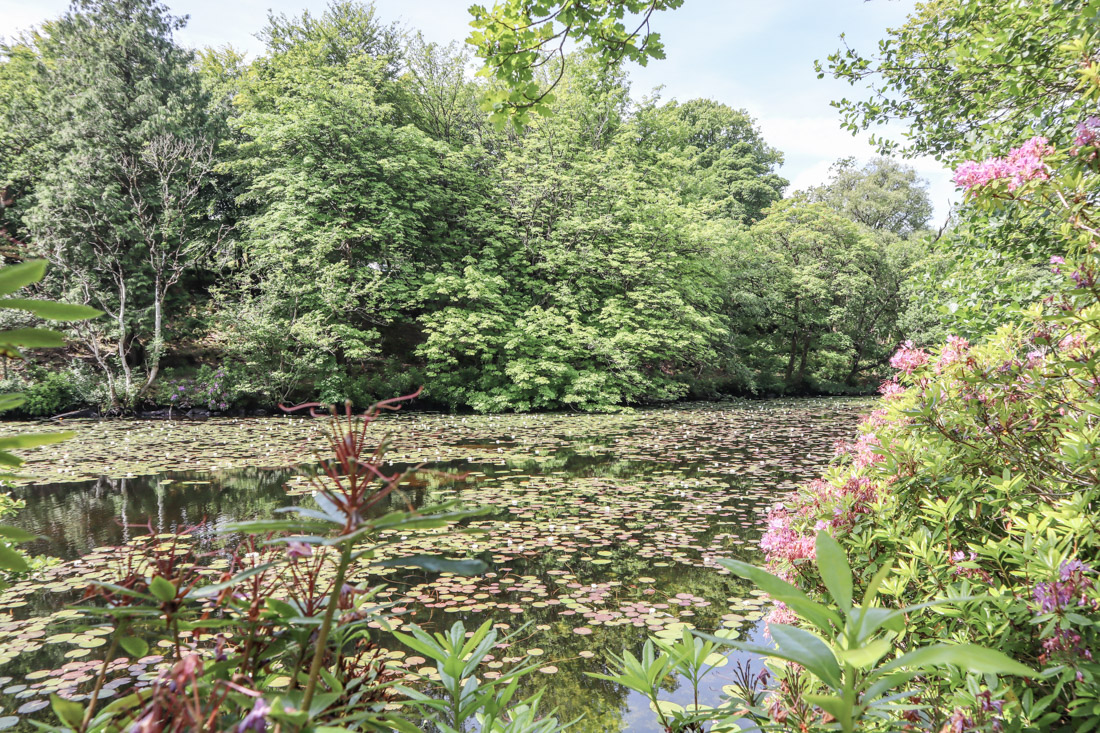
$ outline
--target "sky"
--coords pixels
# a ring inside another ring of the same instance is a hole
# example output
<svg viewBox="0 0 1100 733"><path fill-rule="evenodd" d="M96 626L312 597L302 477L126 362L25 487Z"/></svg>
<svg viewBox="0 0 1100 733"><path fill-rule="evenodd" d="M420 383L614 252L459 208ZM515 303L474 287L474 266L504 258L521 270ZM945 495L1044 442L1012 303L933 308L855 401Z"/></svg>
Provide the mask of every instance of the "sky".
<svg viewBox="0 0 1100 733"><path fill-rule="evenodd" d="M901 26L916 0L686 0L681 8L657 14L652 23L664 41L668 58L630 69L634 97L639 98L661 86L661 98L681 100L706 97L749 112L757 121L766 142L785 153L781 174L791 181L790 192L826 181L831 163L849 155L864 161L875 155L865 136L855 137L840 128L838 111L829 105L832 99L859 97L860 91L837 79L817 79L813 63L846 44L864 52L873 49L888 28ZM165 0L175 14L189 16L188 26L179 34L180 43L193 47L230 45L255 55L263 50L254 34L263 26L268 10L295 16L308 7L312 13L322 12L328 0ZM394 21L421 31L428 40L445 43L468 36L468 0L374 0L381 20ZM0 0L0 36L8 37L65 11L68 0ZM908 161L928 183L938 226L957 197L947 171L932 158Z"/></svg>

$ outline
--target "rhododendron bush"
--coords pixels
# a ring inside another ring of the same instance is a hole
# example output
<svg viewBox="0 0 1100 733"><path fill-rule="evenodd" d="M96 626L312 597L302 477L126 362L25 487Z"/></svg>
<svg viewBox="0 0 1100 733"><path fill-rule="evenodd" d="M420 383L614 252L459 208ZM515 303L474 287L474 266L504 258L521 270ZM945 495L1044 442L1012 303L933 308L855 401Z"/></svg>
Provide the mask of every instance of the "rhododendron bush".
<svg viewBox="0 0 1100 733"><path fill-rule="evenodd" d="M954 337L935 350L903 344L891 360L896 376L882 385L880 402L866 418L856 440L836 446L838 457L828 473L772 508L762 544L770 571L807 591L827 594L814 556L815 536L823 529L841 542L853 567L858 587L887 565L897 568L881 589L898 606L955 598L975 598L910 616L897 642L897 653L931 642L973 643L997 649L1042 673L1037 679L1027 680L961 673L926 675L920 682L913 709L883 727L950 731L1096 729L1100 724L1100 584L1100 287L1100 232L1090 191L1098 174L1096 118L1088 118L1061 150L1045 138L1032 138L1003 156L960 164L955 177L973 210L1024 207L1047 213L1065 244L1065 255L1052 258L1051 269L1064 278L1064 285L980 344ZM777 603L771 622L791 623L791 610ZM779 700L775 721L784 717L783 707L802 703Z"/></svg>

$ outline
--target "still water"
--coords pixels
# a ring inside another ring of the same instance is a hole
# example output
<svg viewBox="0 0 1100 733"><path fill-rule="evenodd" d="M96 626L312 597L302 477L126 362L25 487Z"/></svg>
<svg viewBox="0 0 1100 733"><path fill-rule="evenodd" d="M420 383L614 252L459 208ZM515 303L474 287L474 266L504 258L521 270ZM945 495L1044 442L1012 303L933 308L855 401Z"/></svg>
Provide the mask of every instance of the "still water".
<svg viewBox="0 0 1100 733"><path fill-rule="evenodd" d="M584 715L576 731L659 731L647 701L583 673L604 671L608 654L638 649L649 634L673 634L685 626L711 631L725 626L760 641L764 600L713 562L720 557L758 560L755 550L767 507L785 492L816 475L831 455L834 441L851 438L866 401L816 399L689 406L613 415L517 415L491 418L409 414L381 426L393 436L392 468L423 462L432 470L464 475L460 482L430 478L410 481L393 501L420 507L455 498L491 509L466 525L478 533L399 537L394 553L442 552L452 557L479 557L490 563L487 573L470 579L395 568L354 578L383 586L382 597L404 611L402 621L437 628L461 620L471 629L489 619L511 630L525 628L508 653L542 665L532 684L545 688L544 702L567 720ZM188 532L205 556L213 557L236 540L220 530L233 521L271 516L277 508L308 501L308 486L292 463L309 464L310 447L321 447L316 422L275 418L174 423L123 421L77 423L75 441L30 453L27 473L51 480L17 487L12 493L26 504L12 522L41 536L27 549L62 560L35 583L20 583L0 596L0 711L23 725L53 691L79 699L102 644L95 634L69 632L73 611L65 609L122 545L142 534ZM757 663L736 655L706 678L700 703L717 705L738 661ZM122 667L111 682L119 693L154 676L158 660L152 655L141 663ZM423 663L380 630L379 643L410 668ZM683 684L663 697L686 704L689 690Z"/></svg>

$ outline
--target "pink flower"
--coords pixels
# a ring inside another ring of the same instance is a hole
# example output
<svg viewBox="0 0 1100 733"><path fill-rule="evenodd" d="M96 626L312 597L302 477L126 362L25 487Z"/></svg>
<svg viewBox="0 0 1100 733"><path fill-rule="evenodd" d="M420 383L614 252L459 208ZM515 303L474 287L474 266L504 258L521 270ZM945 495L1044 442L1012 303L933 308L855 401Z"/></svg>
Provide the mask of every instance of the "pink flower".
<svg viewBox="0 0 1100 733"><path fill-rule="evenodd" d="M852 461L854 466L858 468L864 468L875 463L882 461L885 457L880 454L874 453L874 449L882 444L879 440L873 433L867 433L860 436L853 445L852 452Z"/></svg>
<svg viewBox="0 0 1100 733"><path fill-rule="evenodd" d="M1081 349L1082 351L1087 344L1087 337L1083 334L1078 332L1067 335L1060 340L1058 345L1060 350L1067 352L1072 352Z"/></svg>
<svg viewBox="0 0 1100 733"><path fill-rule="evenodd" d="M888 417L888 411L885 409L881 409L870 412L861 423L861 425L873 428L885 426L889 422Z"/></svg>
<svg viewBox="0 0 1100 733"><path fill-rule="evenodd" d="M916 369L925 364L928 360L928 356L926 352L920 349L915 349L911 341L906 341L890 360L890 366L907 374L912 374Z"/></svg>
<svg viewBox="0 0 1100 733"><path fill-rule="evenodd" d="M906 388L892 380L887 380L881 384L878 391L883 398L889 400L896 399L905 394Z"/></svg>
<svg viewBox="0 0 1100 733"><path fill-rule="evenodd" d="M966 161L956 168L954 179L957 186L971 192L995 181L1007 180L1007 189L1012 192L1029 180L1049 179L1048 170L1043 157L1053 154L1054 150L1045 137L1033 137L1018 148L1011 150L1006 157L991 157L982 162Z"/></svg>
<svg viewBox="0 0 1100 733"><path fill-rule="evenodd" d="M775 506L768 512L768 529L760 539L760 546L765 552L770 561L782 560L791 561L815 557L814 536L801 535L791 527L792 517L786 509L780 506Z"/></svg>
<svg viewBox="0 0 1100 733"><path fill-rule="evenodd" d="M313 554L312 546L308 543L299 541L288 541L286 549L287 557L292 560L296 560L299 558L311 557Z"/></svg>
<svg viewBox="0 0 1100 733"><path fill-rule="evenodd" d="M937 373L948 366L964 359L969 351L970 345L967 340L956 336L949 336L947 340L947 344L942 348L936 366Z"/></svg>
<svg viewBox="0 0 1100 733"><path fill-rule="evenodd" d="M1074 147L1077 148L1096 145L1100 138L1100 117L1090 116L1076 126L1075 130L1076 136L1074 142Z"/></svg>
<svg viewBox="0 0 1100 733"><path fill-rule="evenodd" d="M766 635L770 637L770 632L768 628L772 624L783 624L792 625L798 622L798 616L785 604L781 602L777 602L769 613L765 620L766 627L765 631Z"/></svg>

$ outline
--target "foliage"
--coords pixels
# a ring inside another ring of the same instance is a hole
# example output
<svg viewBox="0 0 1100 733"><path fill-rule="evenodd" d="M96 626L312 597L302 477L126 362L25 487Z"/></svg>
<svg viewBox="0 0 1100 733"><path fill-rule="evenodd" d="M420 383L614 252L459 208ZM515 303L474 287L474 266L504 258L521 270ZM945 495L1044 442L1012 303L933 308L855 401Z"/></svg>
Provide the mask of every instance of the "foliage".
<svg viewBox="0 0 1100 733"><path fill-rule="evenodd" d="M762 544L776 573L810 591L831 585L824 571L814 572L812 539L819 527L827 527L862 564L856 570L864 579L886 564L897 563L897 576L883 584L883 592L907 603L932 603L981 591L990 595L988 603L942 612L934 622L908 618L904 632L913 644L943 639L991 646L1040 669L1040 679L1025 689L951 676L924 680L921 699L936 701L933 723L1010 730L1094 729L1096 723L1099 668L1091 656L1097 642L1100 601L1094 570L1100 560L1100 539L1092 522L1100 479L1096 432L1100 295L1096 285L1098 261L1094 206L1079 191L1096 172L1096 149L1088 139L1083 145L1044 147L1038 160L975 177L973 164L959 171L973 206L995 212L1008 204L1063 215L1055 230L1066 250L1050 262L1063 281L1043 302L1032 305L1018 323L1006 324L979 345L953 335L933 353L907 344L890 360L899 375L882 386L887 401L868 418L857 442L840 447L841 462L824 477L774 509ZM1039 145L1034 140L1005 159L1018 160Z"/></svg>
<svg viewBox="0 0 1100 733"><path fill-rule="evenodd" d="M876 232L885 232L904 239L910 238L926 229L932 214L932 207L927 190L927 182L920 179L913 168L890 158L876 158L861 167L854 158L843 158L833 165L831 178L827 183L809 190L808 197L811 201L824 203L839 213Z"/></svg>
<svg viewBox="0 0 1100 733"><path fill-rule="evenodd" d="M895 340L897 314L901 306L899 287L905 265L904 254L896 254L890 244L878 243L868 231L819 203L809 203L797 196L774 205L765 217L749 230L751 251L759 257L757 276L764 315L757 319L757 328L765 333L752 348L757 369L764 374L780 374L784 389L805 390L811 381L854 385L863 370L881 368Z"/></svg>
<svg viewBox="0 0 1100 733"><path fill-rule="evenodd" d="M926 195L912 172L889 162L838 169L831 184L814 194L841 217L870 229L876 252L852 266L867 288L841 293L794 348L809 348L804 369L787 370L791 331L782 325L794 269L772 267L778 254L744 229L761 223L788 183L775 172L782 159L745 111L711 100L632 100L628 77L613 59L659 54L656 35L630 35L632 18L675 7L675 3L504 3L476 10L486 61L501 74L529 75L541 96L553 65L555 91L536 106L503 102L498 112L524 124L496 131L476 107L511 81L466 77L467 51L434 45L381 19L372 6L341 0L315 14L271 15L259 35L266 49L253 60L230 48L187 51L174 40L183 22L153 0L130 5L90 0L5 48L0 59L1 224L14 247L47 255L56 263L43 290L56 298L96 304L113 317L75 328L68 381L79 403L112 412L172 403L163 376L226 365L235 390L224 403L263 407L315 397L364 405L408 390L423 374L435 405L492 412L560 408L603 410L694 395L868 390L896 342L934 331L928 308L903 319L909 268L926 254L911 231L920 224ZM539 43L591 35L590 43L563 62L545 60L549 45L510 54L505 23L526 13L538 24L518 32Z"/></svg>
<svg viewBox="0 0 1100 733"><path fill-rule="evenodd" d="M1 297L0 308L28 312L41 318L54 321L75 321L97 317L100 312L86 306L63 304L44 300L13 297ZM0 359L24 358L21 348L57 347L63 344L61 333L43 328L24 328L0 331ZM70 431L49 433L23 433L0 439L0 466L4 467L5 474L0 475L0 481L13 479L10 472L23 464L23 460L10 451L62 442L74 436ZM47 265L45 261L35 260L0 268L0 296L9 296L23 288L40 281L45 274ZM14 545L34 538L31 534L18 528L0 525L0 574L25 572L31 569L25 557L14 549ZM0 412L23 406L25 396L17 393L0 394ZM5 493L0 495L0 517L11 512L17 504ZM7 586L0 576L0 590Z"/></svg>
<svg viewBox="0 0 1100 733"><path fill-rule="evenodd" d="M532 113L543 117L551 113L552 91L561 80L565 70L565 46L568 41L585 40L605 69L626 59L645 66L651 58L664 58L659 34L650 31L650 18L655 12L679 7L684 0L567 0L561 3L538 0L505 0L490 7L471 5L473 31L468 41L486 63L480 74L498 80L502 88L491 88L485 95L482 106L499 129L510 119L518 130L530 122ZM544 86L536 82L536 71L557 59L557 79Z"/></svg>
<svg viewBox="0 0 1100 733"><path fill-rule="evenodd" d="M502 638L488 620L468 635L462 621L457 621L446 632L431 634L414 625L410 629L410 634L395 632L396 638L435 662L439 680L433 683L431 675L418 674L419 681L427 689L402 688L416 707L428 717L434 717L442 733L461 733L475 720L480 729L492 733L556 733L566 728L553 716L537 720L538 695L513 703L521 677L535 670L537 665L513 666L479 683L475 677L484 665L491 661L493 649L504 648L525 629L520 629Z"/></svg>
<svg viewBox="0 0 1100 733"><path fill-rule="evenodd" d="M214 412L228 409L233 399L232 394L235 390L224 366L212 368L204 364L192 377L168 381L165 387L167 394L164 401L172 407L182 411L198 407Z"/></svg>
<svg viewBox="0 0 1100 733"><path fill-rule="evenodd" d="M113 407L125 407L151 387L156 378L168 340L165 309L183 274L203 253L209 241L195 220L204 206L200 196L219 133L197 75L190 68L193 55L175 44L171 35L183 25L154 0L130 3L88 1L74 4L73 9L12 52L5 67L30 65L32 72L23 74L23 99L33 102L31 110L20 104L3 105L4 125L16 127L19 144L5 163L4 178L25 181L19 188L28 248L53 262L48 288L56 298L92 304L111 316L75 329L107 382Z"/></svg>
<svg viewBox="0 0 1100 733"><path fill-rule="evenodd" d="M861 599L854 594L853 576L843 549L824 529L817 534L812 548L818 573L829 593L829 603L817 602L786 581L750 564L734 560L718 560L723 567L759 586L805 627L772 622L767 629L776 646L770 647L733 640L734 634L708 634L686 630L675 644L651 638L638 659L628 652L613 660L614 675L592 675L622 684L647 696L666 731L700 731L704 722L714 722L714 730L740 730L745 722L755 730L872 730L890 721L927 722L915 689L908 689L915 680L939 668L952 667L988 675L1036 676L1036 672L995 650L967 644L918 646L894 656L905 622L929 606L960 605L975 598L953 598L897 609L882 606L878 600L880 589L889 579L891 568L883 565L870 581ZM775 673L787 683L764 700L759 687L768 675L762 673L754 680L741 673L742 683L723 688L729 700L715 709L698 705L698 688L702 677L727 660L714 650L727 646L775 661ZM685 712L657 699L661 686L674 673L682 674L693 686L695 702Z"/></svg>
<svg viewBox="0 0 1100 733"><path fill-rule="evenodd" d="M1041 134L1053 138L1066 138L1078 120L1090 113L1089 99L1078 94L1080 81L1096 74L1091 55L1096 46L1096 16L1100 4L1090 0L941 0L919 4L903 26L890 31L873 56L848 47L829 56L827 62L817 64L820 77L826 73L855 85L870 85L870 98L834 101L847 128L855 132L898 120L909 124L905 153L929 154L955 162L965 156L979 159L998 149L1001 142ZM895 152L900 146L884 138L877 140L883 153Z"/></svg>
<svg viewBox="0 0 1100 733"><path fill-rule="evenodd" d="M747 224L759 220L768 206L779 200L788 182L773 171L783 160L782 153L766 144L753 120L745 110L736 110L708 99L695 99L680 103L673 100L658 106L658 98L654 96L644 100L635 114L630 129L634 138L631 148L640 161L655 169L666 168L669 158L682 160L677 187L687 201L707 203L707 215Z"/></svg>

